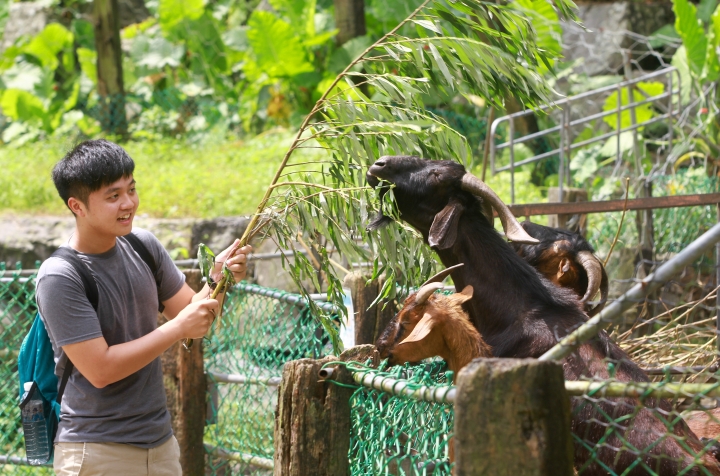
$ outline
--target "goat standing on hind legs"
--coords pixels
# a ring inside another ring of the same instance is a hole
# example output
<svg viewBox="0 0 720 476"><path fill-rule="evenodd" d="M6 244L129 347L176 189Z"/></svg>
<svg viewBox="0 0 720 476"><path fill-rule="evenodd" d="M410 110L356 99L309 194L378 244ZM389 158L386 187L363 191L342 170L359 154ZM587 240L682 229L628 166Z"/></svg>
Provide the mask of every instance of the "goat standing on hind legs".
<svg viewBox="0 0 720 476"><path fill-rule="evenodd" d="M371 186L378 186L381 179L395 185L393 191L401 218L419 231L429 245L433 247L446 268L464 262L463 267L453 271L452 276L458 292L470 284L475 292L465 305L474 326L491 349L495 357L538 358L575 328L588 321L576 292L552 284L519 256L494 229L486 217L488 205L496 210L508 238L516 242L535 243L496 194L483 182L465 171L460 164L450 161L431 161L413 157L382 157L368 170L367 179ZM572 430L583 442L575 441L575 464L586 476L607 475L603 465L618 474L629 476L652 474L647 468L661 476L713 474L720 475L717 461L702 451L703 445L680 418L670 429L647 408L635 409L638 402L631 399L602 400L592 407L575 397ZM562 363L566 380L589 378L609 379L606 361L616 361L615 378L620 381L649 381L647 375L602 331L593 339L583 344ZM653 403L663 412L671 412L670 402L662 400ZM393 219L381 215L370 226L379 227ZM597 448L594 460L585 445ZM637 456L628 452L627 447L636 448L641 454Z"/></svg>

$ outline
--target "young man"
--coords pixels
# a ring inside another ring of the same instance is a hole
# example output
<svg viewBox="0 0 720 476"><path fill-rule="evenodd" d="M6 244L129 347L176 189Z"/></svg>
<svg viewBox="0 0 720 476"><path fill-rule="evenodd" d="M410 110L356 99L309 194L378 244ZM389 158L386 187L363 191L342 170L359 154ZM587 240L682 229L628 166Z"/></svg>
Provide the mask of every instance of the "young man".
<svg viewBox="0 0 720 476"><path fill-rule="evenodd" d="M55 442L54 468L57 475L180 475L179 447L172 433L162 376L160 355L175 342L185 338L203 338L219 311L219 301L209 298L211 291L207 285L197 294L192 291L158 240L149 232L131 227L140 201L133 176L134 162L121 147L106 140L91 140L79 144L54 167L52 177L60 196L75 216L77 228L67 243L88 267L97 284L99 297L97 313L88 300L80 277L71 264L60 258L49 258L40 268L37 281L37 303L55 350L58 379L63 373L61 354L65 353L74 366L62 399L60 423ZM219 278L224 263L238 280L244 279L249 246L236 249L237 242L217 256L215 272ZM124 237L133 231L153 257L157 267L158 283L147 265ZM157 328L158 300L163 304L167 323Z"/></svg>

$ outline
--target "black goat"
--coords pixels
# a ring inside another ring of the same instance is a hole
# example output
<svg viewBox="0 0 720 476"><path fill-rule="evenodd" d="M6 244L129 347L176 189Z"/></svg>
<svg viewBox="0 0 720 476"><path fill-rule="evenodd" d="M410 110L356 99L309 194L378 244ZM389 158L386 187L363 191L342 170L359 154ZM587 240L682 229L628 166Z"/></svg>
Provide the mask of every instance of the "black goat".
<svg viewBox="0 0 720 476"><path fill-rule="evenodd" d="M559 286L571 289L580 297L588 316L592 316L598 313L604 308L608 295L608 278L603 265L594 254L594 249L580 234L561 229L544 226L526 220L520 224L528 234L540 242L536 244L511 243L516 252L542 275L550 281ZM592 308L588 301L600 290L601 300Z"/></svg>
<svg viewBox="0 0 720 476"><path fill-rule="evenodd" d="M461 165L451 161L430 161L408 156L382 157L368 170L367 179L371 186L378 186L381 179L395 185L394 194L401 218L420 231L427 243L435 249L446 268L465 263L451 274L458 292L470 284L474 290L473 297L465 304L473 324L497 357L539 357L573 329L588 320L574 291L553 285L518 255L492 227L487 218L489 204L496 210L509 239L518 242L537 243L524 230L495 193L481 181L465 171ZM665 436L670 430L648 409L635 410L637 402L631 399L602 400L593 406L575 397L572 430L583 442L575 442L576 465L583 468L583 476L607 475L603 465L627 476L648 475L647 466L660 476L712 474L720 475L716 459L704 454L698 457L701 467L697 466L692 457L675 438L681 437L694 452L701 453L703 446L680 418L670 424L674 436ZM602 331L564 360L563 367L566 380L577 380L583 377L609 378L606 359L616 362L615 378L624 381L648 381L647 375ZM669 413L671 409L669 402L660 400L649 404ZM377 227L391 220L381 215L369 227ZM627 451L624 440L640 451L641 457ZM589 447L597 453L596 460L589 462L591 455ZM644 465L636 464L638 456Z"/></svg>

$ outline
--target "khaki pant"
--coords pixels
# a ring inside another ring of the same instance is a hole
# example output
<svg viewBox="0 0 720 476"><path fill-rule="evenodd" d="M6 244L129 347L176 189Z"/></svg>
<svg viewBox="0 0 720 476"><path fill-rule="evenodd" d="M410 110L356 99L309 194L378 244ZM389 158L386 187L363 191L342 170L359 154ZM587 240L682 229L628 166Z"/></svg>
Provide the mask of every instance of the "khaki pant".
<svg viewBox="0 0 720 476"><path fill-rule="evenodd" d="M54 471L57 476L99 476L103 475L122 476L179 476L183 475L179 461L180 455L179 444L173 435L169 440L158 447L149 449L145 449L126 444L108 443L56 443L54 451Z"/></svg>

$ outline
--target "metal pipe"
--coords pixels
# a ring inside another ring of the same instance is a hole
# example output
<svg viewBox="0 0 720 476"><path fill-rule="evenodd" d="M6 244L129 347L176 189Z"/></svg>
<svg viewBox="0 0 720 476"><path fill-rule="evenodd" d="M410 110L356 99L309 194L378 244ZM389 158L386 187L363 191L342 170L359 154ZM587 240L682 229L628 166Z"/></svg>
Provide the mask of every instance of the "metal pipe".
<svg viewBox="0 0 720 476"><path fill-rule="evenodd" d="M662 265L615 301L608 305L598 314L564 338L539 358L539 360L559 360L565 358L584 342L592 338L600 331L621 318L623 312L633 306L658 289L686 266L695 261L720 240L720 223L718 223L674 257Z"/></svg>
<svg viewBox="0 0 720 476"><path fill-rule="evenodd" d="M515 204L515 198L514 179L515 175L514 156L514 147L513 143L514 133L514 121L512 118L509 122L510 148L509 146L510 156L510 161L511 199L511 204Z"/></svg>
<svg viewBox="0 0 720 476"><path fill-rule="evenodd" d="M268 377L264 378L258 377L251 377L239 374L229 374L207 371L206 374L211 378L213 382L229 383L234 384L251 384L256 385L279 386L281 382L281 377Z"/></svg>
<svg viewBox="0 0 720 476"><path fill-rule="evenodd" d="M587 145L599 142L611 137L616 136L620 133L634 131L641 127L647 126L666 119L667 115L661 115L641 123L629 126L620 130L619 132L614 130L610 132L602 134L602 135L566 146L566 149L573 150L583 147ZM545 158L557 155L561 152L559 148L529 158L516 163L515 166L518 167L529 163L533 163ZM510 166L505 166L497 169L498 172L509 170Z"/></svg>
<svg viewBox="0 0 720 476"><path fill-rule="evenodd" d="M689 397L704 397L715 398L720 397L720 382L709 384L660 382L627 382L605 381L565 381L566 392L571 396L581 396L588 395L595 397L664 398Z"/></svg>
<svg viewBox="0 0 720 476"><path fill-rule="evenodd" d="M717 293L716 298L716 349L719 355L720 353L720 293ZM716 245L715 253L716 263L716 286L720 285L720 241ZM720 222L720 202L716 206L716 217L719 224Z"/></svg>
<svg viewBox="0 0 720 476"><path fill-rule="evenodd" d="M322 368L319 372L319 377L321 380L325 380L329 378L333 375L335 368L333 367L325 367L327 368Z"/></svg>
<svg viewBox="0 0 720 476"><path fill-rule="evenodd" d="M456 391L455 386L438 387L426 386L419 386L403 381L383 376L371 371L352 371L353 379L359 384L365 387L385 392L393 395L406 397L422 401L438 403L454 403Z"/></svg>
<svg viewBox="0 0 720 476"><path fill-rule="evenodd" d="M565 110L563 107L561 114L561 127L560 134L559 157L558 182L559 191L558 192L558 202L562 202L563 200L564 160L564 156L565 144L564 145L565 135L564 131L565 127Z"/></svg>
<svg viewBox="0 0 720 476"><path fill-rule="evenodd" d="M244 453L234 452L228 451L208 443L203 442L206 452L221 459L243 462L255 466L266 469L274 469L274 463L272 459L266 458Z"/></svg>

